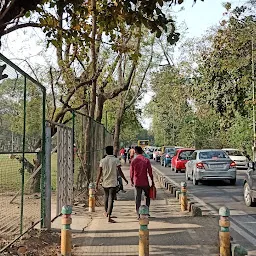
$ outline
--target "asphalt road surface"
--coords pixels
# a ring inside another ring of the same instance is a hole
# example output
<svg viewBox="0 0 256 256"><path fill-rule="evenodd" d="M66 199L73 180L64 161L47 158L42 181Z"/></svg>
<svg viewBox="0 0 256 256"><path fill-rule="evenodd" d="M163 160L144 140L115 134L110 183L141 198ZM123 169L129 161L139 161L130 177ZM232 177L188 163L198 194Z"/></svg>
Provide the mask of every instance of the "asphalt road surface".
<svg viewBox="0 0 256 256"><path fill-rule="evenodd" d="M244 204L243 195L243 180L245 176L246 170L237 170L237 183L235 186L231 186L227 180L227 182L217 181L210 181L202 183L200 182L198 186L194 186L191 181L188 181L188 191L201 206L213 214L218 214L219 207L225 206L229 208L231 212L231 218L230 216L231 226L231 235L236 243L242 244L245 248L249 250L249 255L256 255L256 207L248 207ZM185 181L185 173L176 173L172 171L170 167L162 167L159 162L157 163L152 160L151 162L154 167L168 178L180 184L181 181Z"/></svg>

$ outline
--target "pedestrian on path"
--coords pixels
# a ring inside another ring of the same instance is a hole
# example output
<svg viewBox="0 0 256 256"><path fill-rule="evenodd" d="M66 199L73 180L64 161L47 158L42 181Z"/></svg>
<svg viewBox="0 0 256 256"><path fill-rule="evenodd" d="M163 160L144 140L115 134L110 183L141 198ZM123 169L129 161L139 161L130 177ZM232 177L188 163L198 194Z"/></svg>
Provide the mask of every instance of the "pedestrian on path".
<svg viewBox="0 0 256 256"><path fill-rule="evenodd" d="M131 163L135 155L135 150L132 146L130 150L129 149L130 160L129 158L129 163Z"/></svg>
<svg viewBox="0 0 256 256"><path fill-rule="evenodd" d="M108 222L112 223L116 223L115 222L111 217L111 216L113 209L114 203L114 199L116 195L117 181L117 169L119 174L126 182L128 185L128 182L123 173L121 169L121 165L119 160L113 154L113 146L107 146L106 148L106 152L107 156L100 161L99 170L99 172L96 185L96 190L98 190L98 186L102 176L102 184L104 191L104 201L105 211L104 215L108 218Z"/></svg>
<svg viewBox="0 0 256 256"><path fill-rule="evenodd" d="M150 204L150 199L149 195L150 187L149 183L148 176L151 178L152 186L154 186L154 182L151 164L149 159L143 156L143 151L141 147L137 146L135 148L135 153L137 154L136 158L132 161L130 167L130 171L131 185L136 187L135 188L135 193L136 209L138 219L139 217L139 209L141 205L141 200L142 192L144 191L146 199L146 204L149 208Z"/></svg>

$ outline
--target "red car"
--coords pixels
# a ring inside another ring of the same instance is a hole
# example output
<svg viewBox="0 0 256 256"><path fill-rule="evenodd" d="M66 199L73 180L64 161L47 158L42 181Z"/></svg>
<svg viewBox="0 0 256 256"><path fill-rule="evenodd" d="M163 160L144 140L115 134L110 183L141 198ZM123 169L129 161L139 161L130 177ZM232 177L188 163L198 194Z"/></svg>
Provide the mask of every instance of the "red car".
<svg viewBox="0 0 256 256"><path fill-rule="evenodd" d="M177 173L180 171L181 172L186 170L185 164L188 162L189 158L195 150L196 149L188 148L182 148L177 150L173 158L172 157L171 165L171 169Z"/></svg>

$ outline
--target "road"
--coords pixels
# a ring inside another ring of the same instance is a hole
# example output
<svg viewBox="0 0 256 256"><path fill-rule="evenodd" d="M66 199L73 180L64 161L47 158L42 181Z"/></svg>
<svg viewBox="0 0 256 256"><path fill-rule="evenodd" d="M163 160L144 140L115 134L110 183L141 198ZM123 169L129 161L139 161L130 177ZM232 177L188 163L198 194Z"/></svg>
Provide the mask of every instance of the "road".
<svg viewBox="0 0 256 256"><path fill-rule="evenodd" d="M237 170L237 184L234 186L229 185L229 182L224 182L218 181L199 183L199 186L193 186L192 182L188 180L188 189L189 193L193 195L195 200L196 200L203 206L203 208L208 210L212 213L218 214L219 207L226 206L231 210L231 235L237 243L242 245L249 250L249 255L256 255L256 207L246 207L243 200L243 179L247 170ZM170 167L162 167L159 163L157 163L152 160L152 164L157 170L161 172L167 177L180 184L181 181L185 181L185 174L172 172Z"/></svg>

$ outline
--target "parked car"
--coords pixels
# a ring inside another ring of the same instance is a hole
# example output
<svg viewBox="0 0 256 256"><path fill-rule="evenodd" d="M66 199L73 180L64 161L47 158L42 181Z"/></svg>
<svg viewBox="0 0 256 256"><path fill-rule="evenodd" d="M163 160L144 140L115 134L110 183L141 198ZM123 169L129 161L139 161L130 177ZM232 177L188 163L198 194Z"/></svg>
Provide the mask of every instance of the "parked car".
<svg viewBox="0 0 256 256"><path fill-rule="evenodd" d="M251 162L250 164L249 162L249 169L246 175L244 182L244 199L246 206L255 206L256 204L256 164L255 162Z"/></svg>
<svg viewBox="0 0 256 256"><path fill-rule="evenodd" d="M195 150L196 149L188 148L183 148L181 149L177 149L176 152L171 161L171 170L177 172L175 173L181 172L185 172L186 168L185 165L188 161L190 156L192 155Z"/></svg>
<svg viewBox="0 0 256 256"><path fill-rule="evenodd" d="M161 147L158 147L154 149L153 152L153 160L157 162L158 161L160 161L161 149Z"/></svg>
<svg viewBox="0 0 256 256"><path fill-rule="evenodd" d="M171 166L171 161L173 156L174 156L177 149L181 148L182 147L167 146L163 146L162 149L162 153L160 157L160 164L165 167L170 166Z"/></svg>
<svg viewBox="0 0 256 256"><path fill-rule="evenodd" d="M223 149L229 156L231 159L231 160L235 161L236 165L237 165L237 169L239 168L244 169L248 169L248 164L249 160L247 158L240 150L236 149L228 148L224 148L226 149Z"/></svg>
<svg viewBox="0 0 256 256"><path fill-rule="evenodd" d="M217 149L205 149L203 150L198 150L194 151L189 160L186 164L186 180L192 179L194 185L198 185L198 182L205 180L229 180L231 185L235 185L236 181L236 162L232 161L225 151Z"/></svg>

